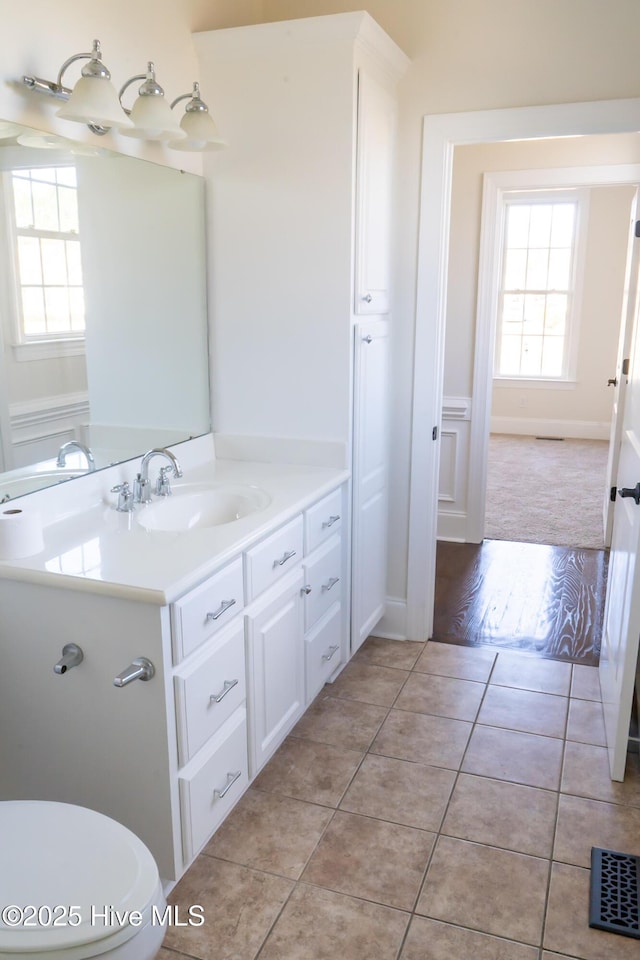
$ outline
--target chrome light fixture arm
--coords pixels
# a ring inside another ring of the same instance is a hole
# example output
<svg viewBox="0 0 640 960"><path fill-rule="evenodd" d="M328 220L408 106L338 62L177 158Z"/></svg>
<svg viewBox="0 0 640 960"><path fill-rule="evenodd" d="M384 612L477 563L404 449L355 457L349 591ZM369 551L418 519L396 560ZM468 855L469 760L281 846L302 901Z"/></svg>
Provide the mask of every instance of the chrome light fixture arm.
<svg viewBox="0 0 640 960"><path fill-rule="evenodd" d="M112 75L102 61L102 53L99 39L94 39L92 53L80 53L73 55L66 60L60 68L55 82L32 76L23 76L22 81L29 89L65 102L69 100L72 93L71 89L63 85L63 77L67 69L75 62L82 60L90 61L82 68L82 75L86 77L92 77L110 80ZM96 134L102 136L109 132L110 128L91 123L86 125Z"/></svg>

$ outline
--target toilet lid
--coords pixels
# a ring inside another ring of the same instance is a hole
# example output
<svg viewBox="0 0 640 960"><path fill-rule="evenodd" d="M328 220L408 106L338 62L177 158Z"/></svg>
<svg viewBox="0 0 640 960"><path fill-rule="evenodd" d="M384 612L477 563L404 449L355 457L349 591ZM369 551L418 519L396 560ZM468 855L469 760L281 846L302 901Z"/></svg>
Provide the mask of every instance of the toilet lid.
<svg viewBox="0 0 640 960"><path fill-rule="evenodd" d="M44 801L0 801L0 909L0 950L23 952L70 947L99 940L130 926L131 937L139 930L130 913L148 908L158 889L158 870L151 853L138 837L122 825L97 812L76 805ZM21 910L22 922L15 926L16 918ZM10 913L5 909L12 905L19 909Z"/></svg>

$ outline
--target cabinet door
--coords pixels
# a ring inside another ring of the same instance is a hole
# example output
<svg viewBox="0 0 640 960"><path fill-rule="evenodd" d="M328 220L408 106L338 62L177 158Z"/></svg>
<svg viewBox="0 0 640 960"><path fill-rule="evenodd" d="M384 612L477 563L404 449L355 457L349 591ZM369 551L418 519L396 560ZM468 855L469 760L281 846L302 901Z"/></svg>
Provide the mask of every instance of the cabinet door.
<svg viewBox="0 0 640 960"><path fill-rule="evenodd" d="M368 74L360 71L358 81L358 133L355 277L355 296L354 313L359 314L384 314L389 312L390 233L392 170L395 118L395 103L391 94Z"/></svg>
<svg viewBox="0 0 640 960"><path fill-rule="evenodd" d="M246 618L249 687L248 700L250 735L251 775L255 775L274 751L300 716L304 708L304 635L301 591L303 583L302 569L262 596L258 604L253 605Z"/></svg>
<svg viewBox="0 0 640 960"><path fill-rule="evenodd" d="M360 322L355 328L353 510L352 573L352 653L356 650L371 632L384 613L386 597L388 486L388 393L389 321L371 321Z"/></svg>

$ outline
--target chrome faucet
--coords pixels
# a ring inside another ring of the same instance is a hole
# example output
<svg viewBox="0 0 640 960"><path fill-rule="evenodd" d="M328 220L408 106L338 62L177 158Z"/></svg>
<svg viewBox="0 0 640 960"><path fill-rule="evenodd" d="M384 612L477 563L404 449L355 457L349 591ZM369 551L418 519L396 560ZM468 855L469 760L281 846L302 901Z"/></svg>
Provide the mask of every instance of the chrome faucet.
<svg viewBox="0 0 640 960"><path fill-rule="evenodd" d="M163 484L162 496L170 493L170 487L167 470L172 469L174 478L179 478L183 476L182 470L176 457L171 451L165 448L152 448L142 458L139 472L134 482L134 502L149 503L151 500L151 484L149 480L149 461L156 456L162 456L170 462L170 468L163 468L162 480Z"/></svg>
<svg viewBox="0 0 640 960"><path fill-rule="evenodd" d="M62 468L66 466L66 455L73 449L77 449L86 456L88 472L93 472L96 468L94 457L89 447L79 441L71 440L61 446L59 450L56 463L58 468Z"/></svg>

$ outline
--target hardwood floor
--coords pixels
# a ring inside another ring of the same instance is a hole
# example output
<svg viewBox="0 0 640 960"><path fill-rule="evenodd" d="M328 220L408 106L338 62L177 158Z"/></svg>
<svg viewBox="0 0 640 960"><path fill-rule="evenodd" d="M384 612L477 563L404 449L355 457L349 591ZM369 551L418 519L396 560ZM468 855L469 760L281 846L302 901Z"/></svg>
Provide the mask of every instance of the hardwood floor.
<svg viewBox="0 0 640 960"><path fill-rule="evenodd" d="M605 597L608 555L605 551L569 548L498 540L486 540L481 544L439 542L437 547L434 640L468 646L493 646L593 666L598 664Z"/></svg>

